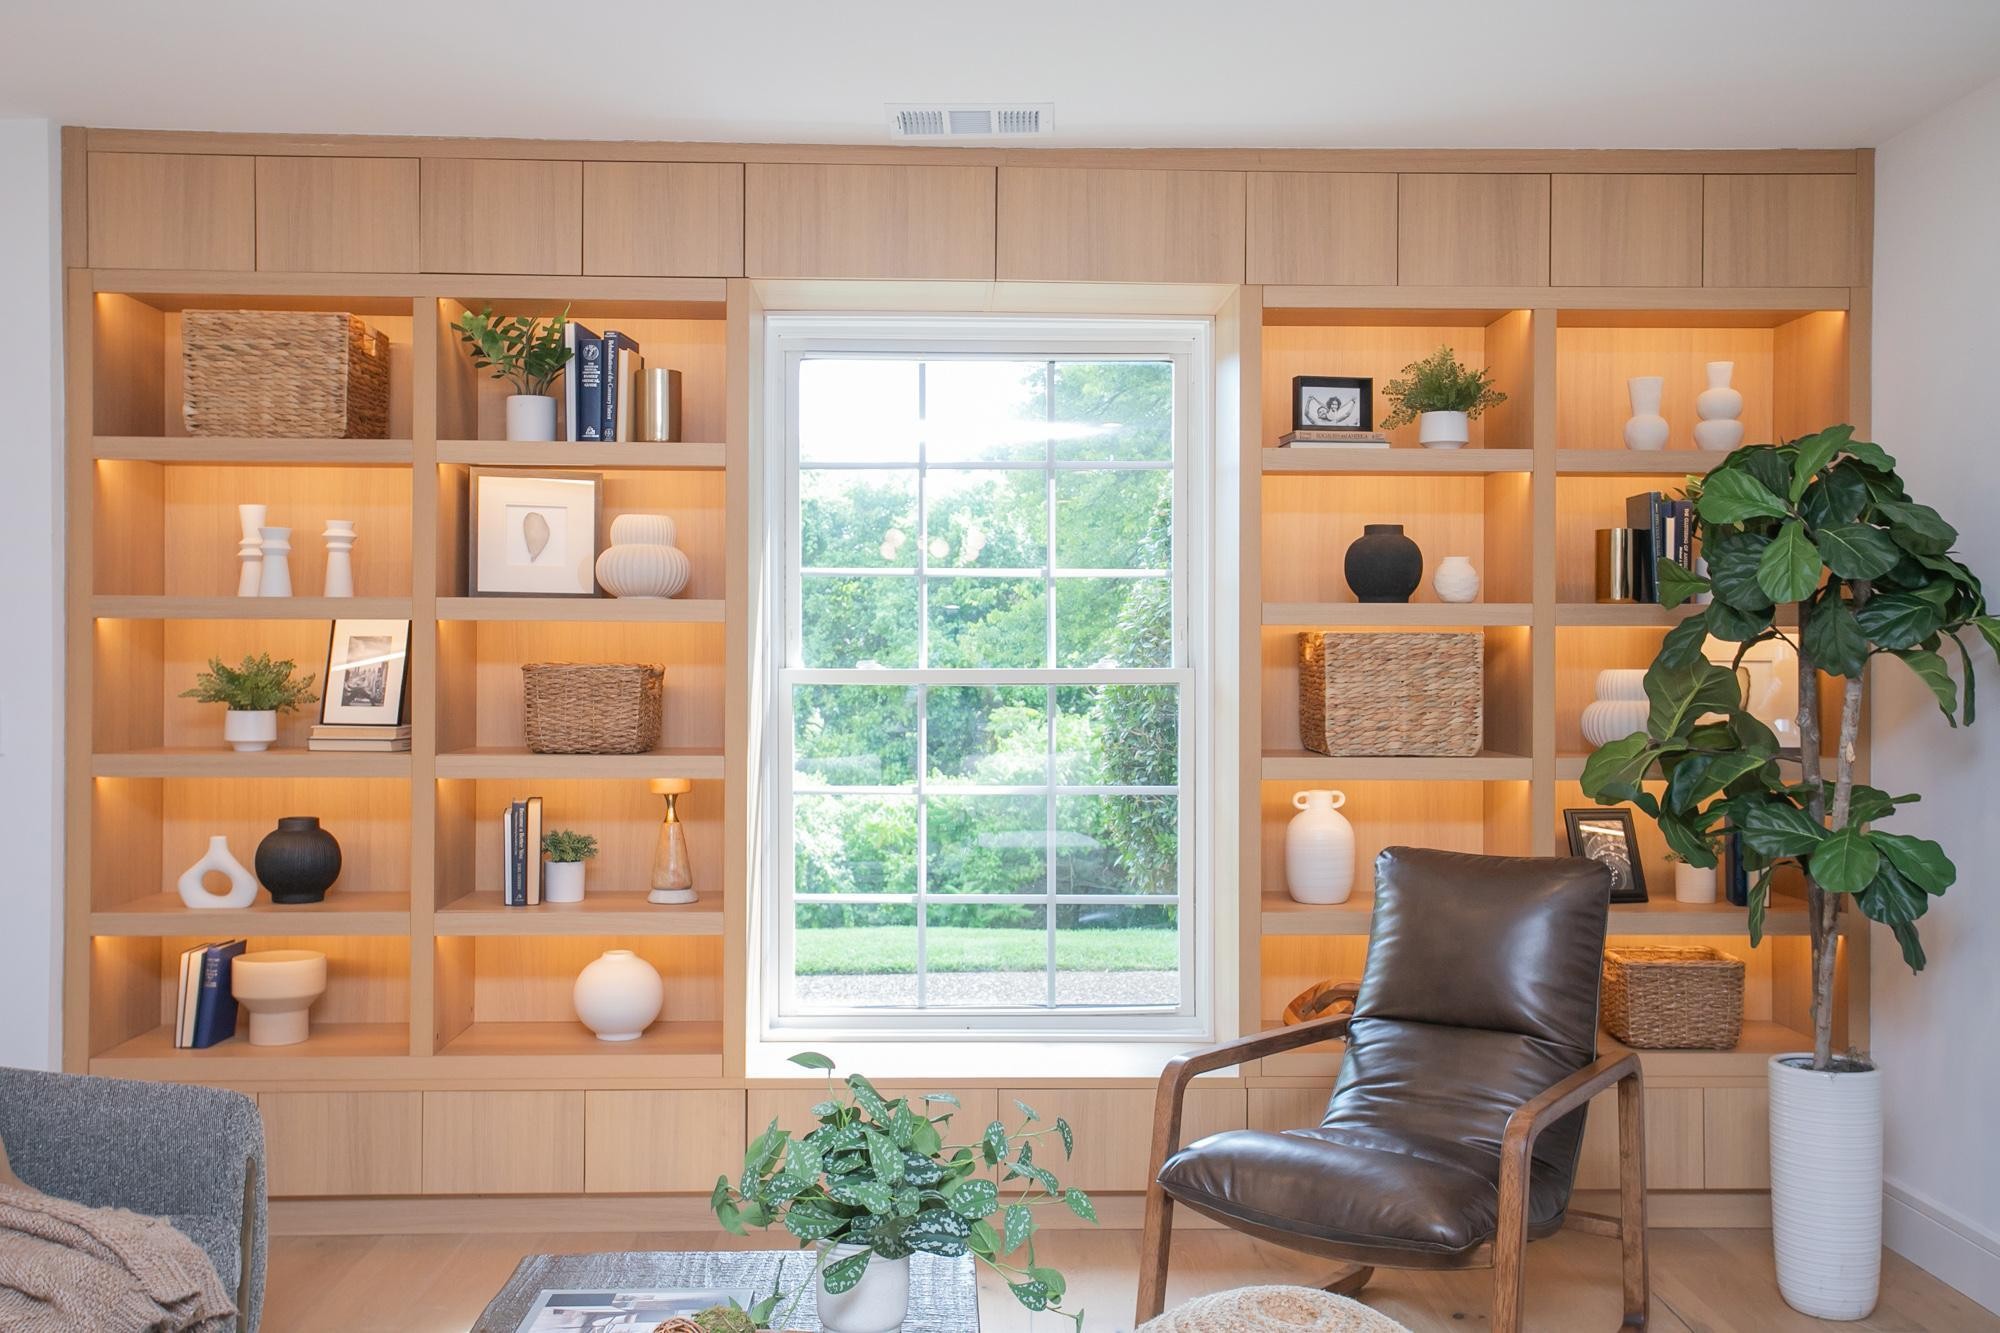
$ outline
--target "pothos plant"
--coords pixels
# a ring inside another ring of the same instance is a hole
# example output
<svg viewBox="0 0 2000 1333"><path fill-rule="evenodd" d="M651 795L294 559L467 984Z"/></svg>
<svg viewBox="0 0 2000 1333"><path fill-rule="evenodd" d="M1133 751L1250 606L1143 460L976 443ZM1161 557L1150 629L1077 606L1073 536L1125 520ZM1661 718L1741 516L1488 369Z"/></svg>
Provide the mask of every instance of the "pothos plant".
<svg viewBox="0 0 2000 1333"><path fill-rule="evenodd" d="M1421 413L1441 411L1464 412L1474 420L1488 408L1505 402L1508 395L1493 387L1489 370L1470 370L1459 363L1450 347L1441 346L1429 356L1406 366L1401 377L1385 383L1382 393L1394 403L1394 408L1381 424L1388 429L1412 423Z"/></svg>
<svg viewBox="0 0 2000 1333"><path fill-rule="evenodd" d="M572 356L572 350L564 345L568 308L555 318L547 321L524 315L496 319L490 304L481 312L464 311L453 326L469 349L475 369L492 370L492 377L509 381L518 395L545 396Z"/></svg>
<svg viewBox="0 0 2000 1333"><path fill-rule="evenodd" d="M1952 727L1975 718L1975 681L1963 634L1970 629L2000 649L2000 620L1988 614L1978 577L1950 553L1958 534L1935 510L1910 498L1890 455L1841 424L1786 444L1742 447L1689 489L1705 576L1667 559L1657 566L1660 601L1671 608L1704 591L1713 599L1669 632L1644 681L1651 708L1645 730L1597 749L1584 766L1582 790L1600 803L1630 802L1656 820L1672 851L1693 866L1714 866L1718 839L1733 830L1750 871L1749 928L1752 946L1760 942L1774 868L1791 862L1805 874L1812 949L1813 1069L1832 1069L1832 1006L1838 921L1847 903L1891 930L1913 972L1926 963L1915 923L1956 878L1956 869L1937 842L1881 829L1880 824L1916 795L1893 795L1854 778L1864 672L1875 659L1895 658L1924 681ZM1709 636L1737 645L1736 664L1759 641L1786 638L1799 654L1798 766L1794 777L1780 765L1778 739L1744 705L1735 670L1708 661L1703 648ZM1838 680L1840 704L1831 775L1822 754L1821 676ZM1650 777L1666 783L1658 796L1640 785ZM1956 648L1957 677L1944 648Z"/></svg>
<svg viewBox="0 0 2000 1333"><path fill-rule="evenodd" d="M1065 1160L1074 1149L1074 1133L1063 1118L1043 1127L1035 1110L1017 1101L1023 1120L1012 1133L997 1119L969 1146L947 1148L944 1138L953 1110L932 1114L934 1105L957 1109L959 1099L945 1092L889 1100L858 1072L837 1083L830 1058L806 1051L790 1058L803 1068L827 1071L828 1096L812 1108L818 1127L796 1138L775 1120L749 1146L739 1180L719 1177L709 1203L724 1228L735 1235L781 1223L802 1245L822 1245L814 1273L833 1294L853 1289L873 1259L896 1260L918 1251L952 1258L969 1254L1001 1274L1023 1307L1066 1315L1082 1329L1082 1313L1060 1310L1067 1283L1059 1271L1036 1262L1036 1207L1055 1204L1095 1224L1095 1206L1081 1190L1067 1189L1036 1158L1036 1146L1059 1140ZM777 1292L747 1312L762 1327L785 1297ZM835 1246L859 1248L836 1259Z"/></svg>

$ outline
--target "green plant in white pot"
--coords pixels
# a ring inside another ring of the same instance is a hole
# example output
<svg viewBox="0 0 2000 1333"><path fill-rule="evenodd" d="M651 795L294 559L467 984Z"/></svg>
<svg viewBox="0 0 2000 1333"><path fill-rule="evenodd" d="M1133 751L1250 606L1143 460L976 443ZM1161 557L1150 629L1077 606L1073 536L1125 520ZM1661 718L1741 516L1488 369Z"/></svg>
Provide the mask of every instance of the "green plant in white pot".
<svg viewBox="0 0 2000 1333"><path fill-rule="evenodd" d="M1461 448L1469 442L1469 422L1508 399L1506 394L1493 387L1491 373L1484 369L1473 371L1460 363L1450 347L1440 346L1434 353L1405 367L1401 377L1384 385L1384 396L1395 405L1381 425L1387 430L1416 421L1419 426L1419 443L1428 448Z"/></svg>
<svg viewBox="0 0 2000 1333"><path fill-rule="evenodd" d="M314 678L311 674L295 678L296 664L288 659L275 661L268 654L246 655L238 667L231 667L212 657L206 670L197 674L195 685L182 693L181 697L226 705L224 739L238 752L263 752L277 739L277 715L319 700L311 688Z"/></svg>
<svg viewBox="0 0 2000 1333"><path fill-rule="evenodd" d="M1910 498L1887 452L1838 425L1788 444L1740 448L1690 488L1706 577L1666 560L1658 565L1661 601L1671 607L1705 591L1714 598L1667 634L1645 681L1650 708L1646 730L1599 748L1585 764L1582 789L1600 803L1630 802L1656 821L1673 851L1691 866L1714 866L1719 838L1732 830L1752 879L1748 917L1751 943L1759 944L1775 868L1788 864L1803 872L1811 934L1813 1050L1770 1059L1772 1203L1778 1278L1786 1300L1801 1312L1835 1320L1865 1318L1877 1299L1880 1260L1882 1119L1880 1072L1863 1053L1833 1050L1833 1018L1840 919L1849 908L1889 928L1913 971L1925 966L1916 922L1957 877L1938 843L1882 827L1901 805L1917 800L1856 781L1855 762L1865 672L1879 659L1895 659L1925 683L1951 726L1974 721L1975 687L1965 636L1969 631L2000 648L2000 620L1988 614L1979 579L1950 553L1958 534L1935 510ZM1744 707L1736 673L1703 656L1708 636L1738 645L1737 662L1757 642L1787 637L1798 650L1798 758L1781 760L1777 736ZM1821 717L1822 678L1838 684L1838 719ZM1832 755L1821 753L1831 721Z"/></svg>
<svg viewBox="0 0 2000 1333"><path fill-rule="evenodd" d="M554 441L556 425L556 401L549 391L574 353L566 344L567 308L551 321L524 315L496 318L490 305L479 313L464 311L453 326L469 350L474 368L491 371L493 378L508 381L515 391L506 400L506 438L511 441Z"/></svg>
<svg viewBox="0 0 2000 1333"><path fill-rule="evenodd" d="M585 893L586 863L598 854L599 846L596 837L566 829L544 832L541 845L545 868L543 900L550 903L572 903L584 901Z"/></svg>

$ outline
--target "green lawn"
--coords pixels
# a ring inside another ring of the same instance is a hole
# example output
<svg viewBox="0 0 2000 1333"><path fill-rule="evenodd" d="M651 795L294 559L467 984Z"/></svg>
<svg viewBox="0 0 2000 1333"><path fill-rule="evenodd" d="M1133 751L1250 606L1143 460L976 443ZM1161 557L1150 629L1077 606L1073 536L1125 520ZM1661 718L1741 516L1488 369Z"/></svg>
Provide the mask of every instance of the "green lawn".
<svg viewBox="0 0 2000 1333"><path fill-rule="evenodd" d="M798 976L912 974L916 967L915 932L907 927L804 928L796 932ZM1047 967L1046 940L1042 931L933 926L926 931L928 968L935 973L1041 971ZM1173 971L1179 967L1179 941L1174 929L1082 929L1059 936L1058 966L1063 971Z"/></svg>

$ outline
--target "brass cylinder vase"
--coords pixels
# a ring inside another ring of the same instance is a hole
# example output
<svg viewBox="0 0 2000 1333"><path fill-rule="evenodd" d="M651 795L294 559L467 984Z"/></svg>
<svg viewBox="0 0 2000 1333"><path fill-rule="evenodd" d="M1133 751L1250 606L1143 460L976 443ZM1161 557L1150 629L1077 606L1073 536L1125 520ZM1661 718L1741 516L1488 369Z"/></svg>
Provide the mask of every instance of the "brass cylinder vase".
<svg viewBox="0 0 2000 1333"><path fill-rule="evenodd" d="M1630 528L1610 528L1596 530L1596 600L1600 603L1630 603L1637 600L1636 561L1641 538L1649 540L1649 535L1642 530Z"/></svg>

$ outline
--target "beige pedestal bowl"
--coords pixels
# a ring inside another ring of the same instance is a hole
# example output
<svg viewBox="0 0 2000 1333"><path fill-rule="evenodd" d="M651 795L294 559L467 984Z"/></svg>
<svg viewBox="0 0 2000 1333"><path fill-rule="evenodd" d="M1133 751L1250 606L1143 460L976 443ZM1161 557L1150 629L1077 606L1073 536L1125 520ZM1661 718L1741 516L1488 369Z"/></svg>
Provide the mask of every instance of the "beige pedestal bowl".
<svg viewBox="0 0 2000 1333"><path fill-rule="evenodd" d="M248 1042L253 1045L270 1046L297 1044L308 1039L310 1006L327 988L327 963L325 954L309 950L272 950L239 955L232 963L232 994L249 1013Z"/></svg>

